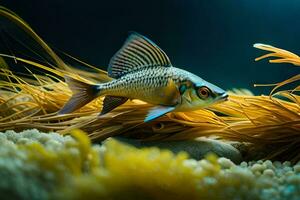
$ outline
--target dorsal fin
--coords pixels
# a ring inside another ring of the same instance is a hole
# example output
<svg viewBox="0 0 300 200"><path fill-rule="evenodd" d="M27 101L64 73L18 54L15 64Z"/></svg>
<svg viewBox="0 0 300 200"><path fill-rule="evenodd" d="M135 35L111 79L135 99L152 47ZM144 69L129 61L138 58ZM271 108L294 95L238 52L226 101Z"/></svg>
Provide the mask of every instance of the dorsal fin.
<svg viewBox="0 0 300 200"><path fill-rule="evenodd" d="M160 49L157 45L147 38L137 33L131 33L120 50L111 58L108 69L108 75L113 78L118 78L126 74L144 67L154 67L159 66L166 67L170 67L171 63L168 57L163 50Z"/></svg>

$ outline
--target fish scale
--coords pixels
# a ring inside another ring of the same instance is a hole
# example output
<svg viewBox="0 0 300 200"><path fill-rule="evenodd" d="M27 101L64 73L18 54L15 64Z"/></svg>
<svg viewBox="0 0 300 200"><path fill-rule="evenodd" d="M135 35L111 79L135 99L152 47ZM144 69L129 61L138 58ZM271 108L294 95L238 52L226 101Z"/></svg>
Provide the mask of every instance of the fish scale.
<svg viewBox="0 0 300 200"><path fill-rule="evenodd" d="M113 81L99 85L101 91L104 94L115 96L125 96L131 99L135 99L137 98L141 100L146 101L150 103L157 103L159 100L162 104L161 99L157 99L157 90L162 89L168 85L168 81L172 80L178 87L181 82L185 82L192 74L189 73L178 68L172 67L156 67L154 68L148 68L142 69L138 71L127 74L118 79L113 80ZM172 102L163 102L166 104L172 104Z"/></svg>
<svg viewBox="0 0 300 200"><path fill-rule="evenodd" d="M141 95L147 97L153 95L151 92L153 92L155 88L167 86L168 81L172 76L169 69L161 67L154 68L150 68L127 74L119 79L116 79L110 82L99 85L101 91L104 93L117 96L124 96L132 98L137 98Z"/></svg>

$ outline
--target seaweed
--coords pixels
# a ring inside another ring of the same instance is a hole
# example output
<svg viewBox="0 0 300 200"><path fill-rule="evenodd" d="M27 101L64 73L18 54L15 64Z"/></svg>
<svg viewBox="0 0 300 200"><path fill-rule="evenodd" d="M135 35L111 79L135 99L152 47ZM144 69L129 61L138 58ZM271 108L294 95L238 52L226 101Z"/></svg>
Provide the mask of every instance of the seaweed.
<svg viewBox="0 0 300 200"><path fill-rule="evenodd" d="M34 128L44 131L55 131L61 134L68 134L71 130L79 128L87 133L93 141L103 140L112 136L120 135L141 140L185 140L200 137L213 137L217 139L246 144L249 149L248 153L252 159L257 158L285 160L290 160L294 162L300 160L300 113L299 103L300 99L298 94L299 86L288 90L281 90L281 86L300 80L299 74L282 82L269 85L274 87L269 96L255 96L245 89L231 91L228 101L221 104L214 105L208 108L186 113L171 113L150 123L143 123L143 118L151 105L138 100L132 100L121 106L105 116L98 117L103 98L99 98L73 113L60 116L56 113L71 96L71 92L62 78L66 75L89 83L102 82L110 80L105 71L66 54L71 59L81 64L85 68L76 68L64 62L34 31L24 20L8 9L0 6L0 15L8 19L27 33L46 53L52 62L44 63L8 54L1 54L0 67L0 91L0 131L12 129L17 131ZM272 52L256 59L258 60L270 57L276 57L269 62L277 63L290 63L296 65L300 65L300 58L291 52L268 45L257 44L253 47ZM25 66L31 77L17 74L5 63L11 59ZM35 69L44 72L39 74L29 69Z"/></svg>

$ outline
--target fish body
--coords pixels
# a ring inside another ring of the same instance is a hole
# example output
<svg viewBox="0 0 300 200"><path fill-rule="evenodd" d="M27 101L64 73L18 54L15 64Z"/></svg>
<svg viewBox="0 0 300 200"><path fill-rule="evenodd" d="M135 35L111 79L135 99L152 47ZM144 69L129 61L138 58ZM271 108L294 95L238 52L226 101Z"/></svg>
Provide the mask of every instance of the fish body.
<svg viewBox="0 0 300 200"><path fill-rule="evenodd" d="M186 111L194 110L205 107L222 100L226 100L227 96L226 92L220 88L206 81L194 74L179 68L173 67L167 55L156 45L151 41L145 37L136 33L132 33L126 41L123 46L112 58L109 64L108 75L115 79L109 82L91 85L75 80L70 77L66 77L66 81L74 94L60 112L62 114L71 112L81 107L95 98L99 96L106 95L101 113L102 115L107 113L126 102L129 99L139 99L157 106L151 109L146 117L145 121L150 121L169 112Z"/></svg>

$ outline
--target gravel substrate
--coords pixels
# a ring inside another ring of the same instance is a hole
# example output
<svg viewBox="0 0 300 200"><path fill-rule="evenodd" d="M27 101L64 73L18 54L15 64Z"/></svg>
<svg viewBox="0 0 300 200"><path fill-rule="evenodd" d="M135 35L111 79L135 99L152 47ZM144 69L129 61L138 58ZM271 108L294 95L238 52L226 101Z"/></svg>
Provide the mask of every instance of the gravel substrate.
<svg viewBox="0 0 300 200"><path fill-rule="evenodd" d="M237 165L227 158L218 158L213 155L209 155L204 159L200 160L190 159L186 153L175 154L169 151L156 148L146 148L138 149L113 140L107 141L104 146L92 145L86 136L80 133L75 135L75 139L70 136L62 136L56 133L42 133L36 130L28 130L20 133L9 131L0 134L0 195L2 199L83 199L210 199L232 199L293 200L300 199L300 163L293 165L288 161L284 162L259 161L245 162Z"/></svg>

